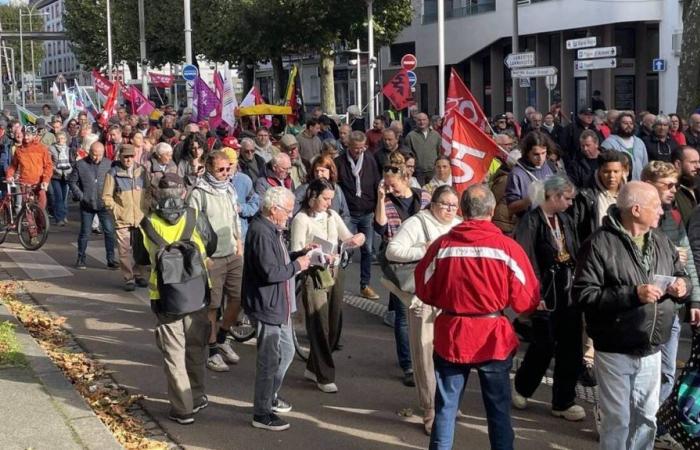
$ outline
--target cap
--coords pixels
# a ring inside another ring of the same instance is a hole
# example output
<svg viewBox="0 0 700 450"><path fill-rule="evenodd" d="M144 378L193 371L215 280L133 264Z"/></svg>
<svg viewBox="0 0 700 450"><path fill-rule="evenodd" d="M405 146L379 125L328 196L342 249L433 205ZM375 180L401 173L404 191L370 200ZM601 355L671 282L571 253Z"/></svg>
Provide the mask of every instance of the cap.
<svg viewBox="0 0 700 450"><path fill-rule="evenodd" d="M285 148L289 148L293 146L298 146L298 142L295 137L294 135L288 134L284 134L279 141L279 143Z"/></svg>
<svg viewBox="0 0 700 450"><path fill-rule="evenodd" d="M133 145L128 144L124 144L120 146L119 152L121 156L135 156L135 149Z"/></svg>
<svg viewBox="0 0 700 450"><path fill-rule="evenodd" d="M503 113L495 116L494 121L501 120L507 120L508 118L506 114L504 113Z"/></svg>
<svg viewBox="0 0 700 450"><path fill-rule="evenodd" d="M238 139L233 136L225 136L222 140L222 146L237 150L241 147L239 142Z"/></svg>
<svg viewBox="0 0 700 450"><path fill-rule="evenodd" d="M593 110L592 109L588 107L583 107L585 108L581 108L578 113L581 114L588 114L592 115L593 114Z"/></svg>
<svg viewBox="0 0 700 450"><path fill-rule="evenodd" d="M165 173L158 183L158 188L160 189L179 188L184 187L184 182L182 178L175 173Z"/></svg>
<svg viewBox="0 0 700 450"><path fill-rule="evenodd" d="M197 124L200 128L204 128L209 129L210 127L209 122L205 120L201 120L197 122Z"/></svg>

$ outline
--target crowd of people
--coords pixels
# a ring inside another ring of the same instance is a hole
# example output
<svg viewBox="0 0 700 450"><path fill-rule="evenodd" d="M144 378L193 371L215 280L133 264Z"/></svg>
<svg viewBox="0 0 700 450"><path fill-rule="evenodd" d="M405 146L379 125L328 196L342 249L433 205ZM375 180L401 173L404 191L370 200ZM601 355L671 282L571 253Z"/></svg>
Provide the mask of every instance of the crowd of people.
<svg viewBox="0 0 700 450"><path fill-rule="evenodd" d="M86 247L91 233L103 234L108 268L121 271L126 292L147 287L156 319L156 343L163 354L172 419L181 424L193 423L195 414L208 405L205 390L206 369L225 372L240 359L227 336L243 310L256 325L257 350L253 427L278 431L290 426L280 415L293 409L279 394L294 353L291 316L302 304L311 348L304 376L324 394L339 391L332 353L340 348L345 279L343 258L358 253L360 295L378 301L371 264L380 262L391 313L385 319L394 329L397 360L405 386L416 386L431 449L451 448L459 405L470 369L478 370L492 448L513 448L510 408L525 409L554 358L551 414L572 421L584 420L587 411L576 403L575 385L598 386L599 400L594 409L601 449L681 448L669 429L656 425L656 411L673 393L681 321L700 324L700 292L696 268L700 261L700 215L698 209L700 158L700 114L690 115L688 127L680 116L583 108L569 125L554 113L543 114L529 106L521 123L510 113L493 116L488 132L503 151L492 162L486 178L460 194L453 188L450 159L442 154L441 120L412 108L404 121L378 115L367 130L361 120L339 124L316 108L296 134L277 117L270 128L246 119L235 130L211 129L206 121L190 123L190 111L164 106L152 118L130 115L121 107L105 129L92 124L85 113L66 121L45 105L44 114L34 126L7 117L0 119L0 167L5 179L33 185L54 226L66 226L71 199L78 204L80 225L76 269L87 269ZM191 256L201 259L206 286L179 283L203 295L181 295L165 274L174 248L191 273L199 274ZM519 342L516 332L529 343L512 384L509 375ZM508 307L519 316L512 322L504 312Z"/></svg>

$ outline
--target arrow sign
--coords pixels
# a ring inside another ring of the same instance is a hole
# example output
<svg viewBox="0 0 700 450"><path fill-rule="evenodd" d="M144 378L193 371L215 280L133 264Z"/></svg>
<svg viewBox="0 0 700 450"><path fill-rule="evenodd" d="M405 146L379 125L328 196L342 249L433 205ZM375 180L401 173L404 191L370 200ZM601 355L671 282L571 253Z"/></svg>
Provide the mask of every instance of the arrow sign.
<svg viewBox="0 0 700 450"><path fill-rule="evenodd" d="M569 50L584 48L595 47L597 44L597 39L594 35L593 37L588 37L584 38L567 40L566 43L566 48Z"/></svg>
<svg viewBox="0 0 700 450"><path fill-rule="evenodd" d="M511 70L511 78L530 78L543 77L557 74L557 68L552 66L545 66L541 67L524 68L516 69Z"/></svg>
<svg viewBox="0 0 700 450"><path fill-rule="evenodd" d="M611 46L613 47L602 47L598 48L582 49L577 51L577 55L578 59L600 58L613 57L617 56L617 47Z"/></svg>
<svg viewBox="0 0 700 450"><path fill-rule="evenodd" d="M535 65L535 52L523 52L521 53L512 53L507 56L504 60L504 64L510 69L519 68L531 67Z"/></svg>
<svg viewBox="0 0 700 450"><path fill-rule="evenodd" d="M653 72L664 72L666 69L666 60L658 58L657 58L653 60L652 68Z"/></svg>
<svg viewBox="0 0 700 450"><path fill-rule="evenodd" d="M575 61L574 69L577 71L593 70L600 69L608 69L617 67L617 58L605 58L603 59L598 59Z"/></svg>

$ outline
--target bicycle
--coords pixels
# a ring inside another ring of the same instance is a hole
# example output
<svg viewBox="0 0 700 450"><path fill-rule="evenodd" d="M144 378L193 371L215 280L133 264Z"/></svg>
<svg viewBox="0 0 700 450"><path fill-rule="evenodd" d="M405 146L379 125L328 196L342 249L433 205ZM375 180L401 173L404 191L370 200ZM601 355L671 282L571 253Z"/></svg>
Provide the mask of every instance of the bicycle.
<svg viewBox="0 0 700 450"><path fill-rule="evenodd" d="M49 228L49 220L47 212L38 205L33 185L23 184L18 186L14 183L7 183L6 194L0 201L0 245L5 241L9 231L16 231L21 245L28 250L36 250L42 247L48 238ZM15 197L20 197L22 206L15 216ZM13 192L13 187L18 190Z"/></svg>

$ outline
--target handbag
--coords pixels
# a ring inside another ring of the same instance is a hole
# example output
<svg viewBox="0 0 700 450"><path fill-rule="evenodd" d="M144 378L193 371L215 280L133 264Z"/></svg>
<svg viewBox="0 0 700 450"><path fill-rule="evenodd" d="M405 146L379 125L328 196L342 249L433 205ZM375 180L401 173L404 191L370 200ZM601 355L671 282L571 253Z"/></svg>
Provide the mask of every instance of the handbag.
<svg viewBox="0 0 700 450"><path fill-rule="evenodd" d="M404 263L389 261L386 257L386 250L388 246L388 242L383 242L378 257L382 271L386 278L398 287L403 291L408 293L415 294L415 270L419 261L408 262ZM426 242L430 240L430 237L424 217L418 214L417 218L421 223Z"/></svg>
<svg viewBox="0 0 700 450"><path fill-rule="evenodd" d="M308 269L307 275L311 280L315 289L319 290L322 289L328 289L334 286L335 280L329 268L324 268L315 266Z"/></svg>

